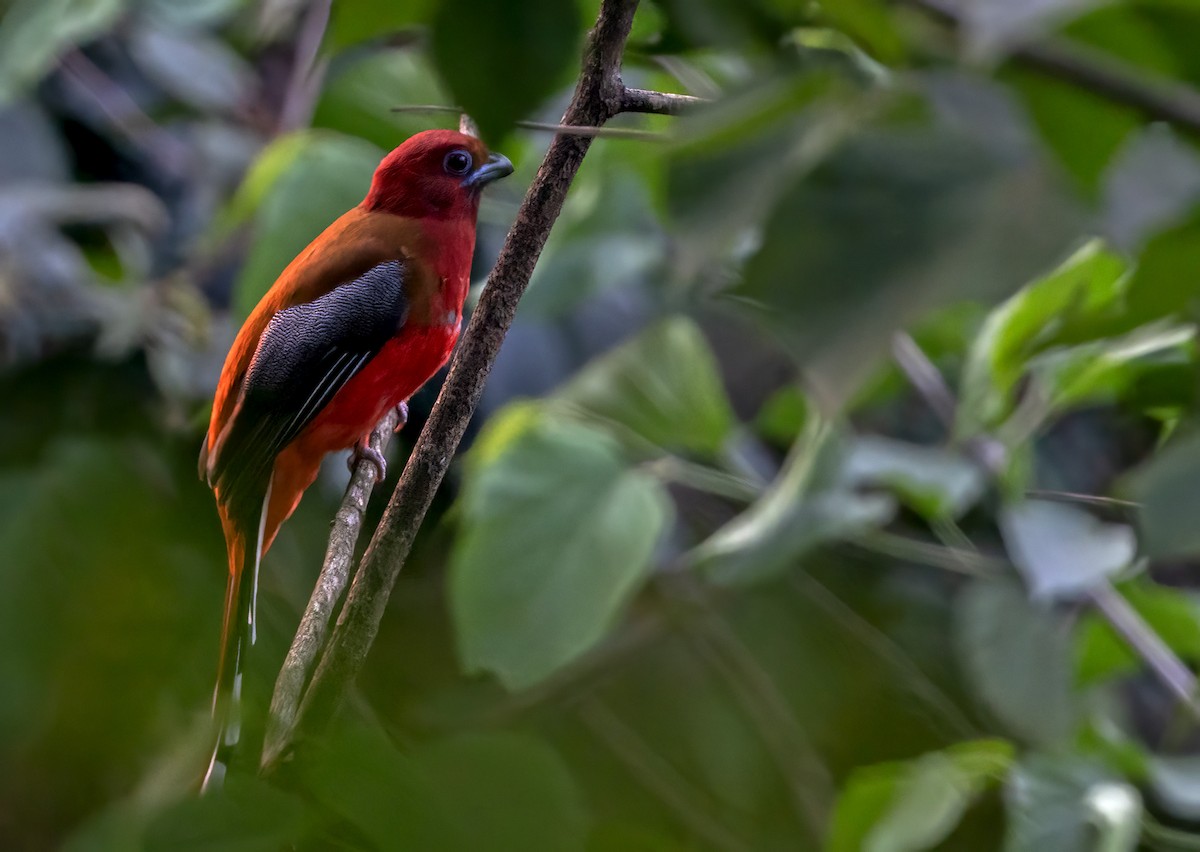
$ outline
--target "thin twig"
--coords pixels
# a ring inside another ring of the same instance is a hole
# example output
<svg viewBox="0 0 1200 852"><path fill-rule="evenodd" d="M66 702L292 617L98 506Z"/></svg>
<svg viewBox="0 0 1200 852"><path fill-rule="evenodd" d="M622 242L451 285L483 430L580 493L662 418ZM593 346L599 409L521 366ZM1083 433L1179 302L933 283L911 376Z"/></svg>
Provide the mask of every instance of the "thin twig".
<svg viewBox="0 0 1200 852"><path fill-rule="evenodd" d="M280 758L294 728L303 690L319 654L325 646L330 619L348 582L368 502L378 477L375 464L364 457L356 466L334 521L324 562L306 609L275 684L263 746L262 767L270 766ZM381 454L385 453L400 420L399 410L392 409L370 435L370 446Z"/></svg>
<svg viewBox="0 0 1200 852"><path fill-rule="evenodd" d="M524 200L458 350L445 383L360 565L334 632L303 699L292 740L325 727L336 712L348 688L360 670L377 633L391 591L426 514L482 394L484 384L563 201L591 142L585 137L558 135L552 142ZM599 126L620 112L623 87L620 77L621 58L638 0L603 0L595 26L588 37L579 83L563 122L570 125Z"/></svg>
<svg viewBox="0 0 1200 852"><path fill-rule="evenodd" d="M1200 707L1195 703L1197 678L1121 594L1105 579L1087 591L1090 601L1179 702L1193 719L1200 721Z"/></svg>
<svg viewBox="0 0 1200 852"><path fill-rule="evenodd" d="M710 601L707 592L689 575L680 575L668 580L660 580L660 584L676 599L707 616L695 621L683 635L692 642L697 651L729 688L731 694L754 725L788 786L801 824L812 833L810 840L818 841L831 810L834 796L834 783L831 774L798 721L794 712L772 679Z"/></svg>
<svg viewBox="0 0 1200 852"><path fill-rule="evenodd" d="M1151 79L1138 69L1113 56L1060 40L1044 40L1036 43L1020 45L1010 52L1011 58L1023 66L1066 81L1117 103L1133 108L1150 119L1167 121L1179 128L1200 135L1200 93L1188 86ZM962 17L958 6L946 0L898 0L908 5L920 9L957 28L962 25Z"/></svg>
<svg viewBox="0 0 1200 852"><path fill-rule="evenodd" d="M913 695L939 714L941 721L963 739L971 739L979 736L979 732L954 702L928 674L890 637L812 576L811 572L804 571L792 574L791 583L798 593L818 607L854 637L868 650L902 676L905 684Z"/></svg>
<svg viewBox="0 0 1200 852"><path fill-rule="evenodd" d="M1141 504L1136 501L1122 499L1111 497L1056 490L1040 489L1030 489L1025 492L1026 498L1068 503L1076 503L1106 508L1117 508L1126 510L1137 509Z"/></svg>
<svg viewBox="0 0 1200 852"><path fill-rule="evenodd" d="M938 369L909 334L899 330L893 336L892 347L893 359L914 388L943 424L949 432L953 432L956 417L957 399ZM990 474L994 476L1002 472L1006 463L1008 454L1006 445L991 436L978 435L963 443L962 450L965 455Z"/></svg>
<svg viewBox="0 0 1200 852"><path fill-rule="evenodd" d="M628 139L641 141L664 142L670 140L666 134L632 128L619 128L600 126L575 125L527 120L518 120L514 125L524 129L537 130L577 136ZM392 107L391 112L458 112L460 108L446 105L428 104L416 104ZM648 93L673 98L688 97L679 95L666 95L656 92ZM702 99L693 99L702 104Z"/></svg>
<svg viewBox="0 0 1200 852"><path fill-rule="evenodd" d="M310 123L327 65L326 61L318 58L321 43L329 20L332 0L312 0L301 22L292 66L277 120L276 133L281 134L306 126Z"/></svg>
<svg viewBox="0 0 1200 852"><path fill-rule="evenodd" d="M517 125L523 128L579 136L624 139L654 142L665 142L669 140L667 134L631 128L605 127L585 127L534 121L520 121Z"/></svg>
<svg viewBox="0 0 1200 852"><path fill-rule="evenodd" d="M1097 610L1167 689L1173 694L1192 719L1200 721L1200 706L1196 702L1197 679L1184 663L1130 604L1107 580L1101 580L1087 591L1088 598ZM953 398L941 375L915 343L908 337L907 357L929 365L918 370L920 385L914 384L930 404L944 404L944 397ZM927 375L930 368L937 376ZM985 440L995 440L982 435Z"/></svg>
<svg viewBox="0 0 1200 852"><path fill-rule="evenodd" d="M893 335L892 344L893 359L899 368L928 405L948 429L953 428L957 403L955 397L939 371L907 332L899 331Z"/></svg>
<svg viewBox="0 0 1200 852"><path fill-rule="evenodd" d="M749 848L734 833L715 819L703 796L670 764L656 753L624 722L598 700L592 699L582 705L578 713L585 724L626 766L634 778L672 810L682 823L699 838L716 848L726 850L741 850Z"/></svg>

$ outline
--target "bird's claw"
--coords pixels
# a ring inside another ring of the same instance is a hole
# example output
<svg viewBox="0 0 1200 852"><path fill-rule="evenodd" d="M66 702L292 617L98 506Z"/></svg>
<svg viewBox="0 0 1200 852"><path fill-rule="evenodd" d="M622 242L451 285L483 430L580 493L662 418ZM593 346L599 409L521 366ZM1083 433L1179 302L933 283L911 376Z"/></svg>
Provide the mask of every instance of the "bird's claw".
<svg viewBox="0 0 1200 852"><path fill-rule="evenodd" d="M353 449L348 461L348 465L352 473L356 470L360 461L366 461L375 466L377 473L377 481L383 481L386 477L387 465L386 460L381 452L373 447L366 441L360 441Z"/></svg>
<svg viewBox="0 0 1200 852"><path fill-rule="evenodd" d="M396 407L398 418L396 425L394 428L394 434L398 434L403 429L407 422L409 413L406 401L401 401Z"/></svg>

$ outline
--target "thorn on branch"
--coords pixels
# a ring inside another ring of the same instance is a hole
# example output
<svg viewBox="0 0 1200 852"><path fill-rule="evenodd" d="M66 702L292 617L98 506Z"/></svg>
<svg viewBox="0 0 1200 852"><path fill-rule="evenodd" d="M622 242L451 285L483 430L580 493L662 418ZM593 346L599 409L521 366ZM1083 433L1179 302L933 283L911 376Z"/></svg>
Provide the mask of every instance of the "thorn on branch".
<svg viewBox="0 0 1200 852"><path fill-rule="evenodd" d="M705 99L688 95L661 92L637 88L625 87L621 99L621 112L676 116L687 112L709 102Z"/></svg>

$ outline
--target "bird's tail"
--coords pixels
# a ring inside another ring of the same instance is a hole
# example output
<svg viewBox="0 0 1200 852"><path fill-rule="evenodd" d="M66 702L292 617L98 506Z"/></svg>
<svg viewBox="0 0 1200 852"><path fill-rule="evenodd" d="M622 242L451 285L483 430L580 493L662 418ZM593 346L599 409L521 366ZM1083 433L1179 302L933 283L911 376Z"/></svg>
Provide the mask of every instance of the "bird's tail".
<svg viewBox="0 0 1200 852"><path fill-rule="evenodd" d="M226 775L231 757L239 742L241 730L242 669L250 646L255 642L255 614L259 564L261 557L261 522L257 535L249 535L222 512L222 520L226 535L229 566L216 684L213 697L213 717L216 729L216 739L209 765L201 786L202 793L220 788ZM247 567L251 575L246 576ZM269 500L269 492L264 506Z"/></svg>

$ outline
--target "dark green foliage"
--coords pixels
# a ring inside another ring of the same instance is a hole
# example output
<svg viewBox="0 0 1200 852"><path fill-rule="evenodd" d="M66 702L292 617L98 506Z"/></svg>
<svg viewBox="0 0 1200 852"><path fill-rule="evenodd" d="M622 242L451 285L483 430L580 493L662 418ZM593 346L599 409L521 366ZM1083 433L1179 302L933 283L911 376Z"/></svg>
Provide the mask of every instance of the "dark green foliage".
<svg viewBox="0 0 1200 852"><path fill-rule="evenodd" d="M238 322L307 240L363 196L377 158L412 132L458 119L390 108L431 103L463 105L519 168L482 206L475 283L482 280L547 140L515 123L559 119L596 0L336 0L328 25L304 3L16 0L0 16L0 847L44 849L700 850L1133 850L1195 847L1200 805L1197 725L1166 684L1200 665L1200 445L1197 438L1200 157L1193 139L1080 78L1031 66L1018 47L1031 39L1151 84L1200 87L1200 7L1181 1L973 3L956 32L911 4L868 0L643 0L622 72L627 84L704 95L714 102L681 118L622 116L617 123L666 135L666 143L600 138L591 148L490 380L477 425L405 568L356 691L335 726L265 778L253 772L269 691L312 583L346 473L333 458L263 563L258 643L247 665L246 745L222 794L198 799L225 570L219 523L194 466L217 368ZM420 392L391 467L393 481L437 388ZM312 67L292 65L320 42Z"/></svg>

